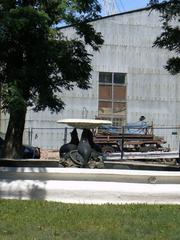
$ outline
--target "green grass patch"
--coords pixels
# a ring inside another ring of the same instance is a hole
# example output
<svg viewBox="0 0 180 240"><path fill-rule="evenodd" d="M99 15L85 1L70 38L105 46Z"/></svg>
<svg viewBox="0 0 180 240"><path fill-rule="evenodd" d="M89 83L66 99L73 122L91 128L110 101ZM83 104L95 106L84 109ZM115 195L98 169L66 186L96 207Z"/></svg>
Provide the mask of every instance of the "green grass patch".
<svg viewBox="0 0 180 240"><path fill-rule="evenodd" d="M180 206L172 205L90 205L81 205L57 203L53 202L39 201L4 200L3 200L0 200L0 240L16 240L31 239L44 240L48 239L52 240L56 239L69 240L120 240L142 240L168 240L180 240Z"/></svg>

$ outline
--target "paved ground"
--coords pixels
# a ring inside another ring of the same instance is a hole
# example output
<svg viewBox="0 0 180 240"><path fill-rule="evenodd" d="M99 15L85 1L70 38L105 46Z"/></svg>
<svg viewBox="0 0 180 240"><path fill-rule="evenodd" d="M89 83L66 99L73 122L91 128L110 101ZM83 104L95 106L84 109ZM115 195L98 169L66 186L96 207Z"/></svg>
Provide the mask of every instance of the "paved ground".
<svg viewBox="0 0 180 240"><path fill-rule="evenodd" d="M143 171L131 170L118 170L96 169L58 168L17 168L9 167L11 168L2 167L0 170L0 198L13 199L41 199L49 201L55 201L71 203L101 204L108 203L116 204L135 203L158 204L180 204L180 172Z"/></svg>

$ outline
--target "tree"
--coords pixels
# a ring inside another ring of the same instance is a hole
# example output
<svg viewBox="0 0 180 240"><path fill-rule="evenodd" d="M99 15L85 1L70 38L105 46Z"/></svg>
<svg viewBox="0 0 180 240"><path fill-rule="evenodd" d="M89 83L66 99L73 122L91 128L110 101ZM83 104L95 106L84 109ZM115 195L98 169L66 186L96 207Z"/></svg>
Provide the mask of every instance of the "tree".
<svg viewBox="0 0 180 240"><path fill-rule="evenodd" d="M160 12L161 19L163 24L162 29L163 27L163 31L159 37L158 36L153 45L162 48L168 49L169 51L173 51L175 54L175 56L170 58L167 62L167 65L164 67L172 74L176 74L180 73L180 0L171 0L167 1L162 1L161 3L157 4L152 3L152 8Z"/></svg>
<svg viewBox="0 0 180 240"><path fill-rule="evenodd" d="M151 6L155 4L158 4L159 2L159 0L151 0L148 2L150 3L146 5L149 6Z"/></svg>
<svg viewBox="0 0 180 240"><path fill-rule="evenodd" d="M0 83L3 90L1 96L1 104L3 110L9 112L9 122L5 138L4 157L18 158L21 157L22 138L24 129L27 107L31 107L36 111L44 110L48 108L53 112L58 112L65 106L59 94L65 89L70 91L76 86L82 89L88 89L90 86L91 58L86 49L86 45L90 45L96 52L99 49L103 42L101 34L95 31L93 26L88 22L99 17L100 11L100 6L96 0L4 0L0 0ZM75 30L79 38L70 40L65 37L60 27L61 23L71 25Z"/></svg>

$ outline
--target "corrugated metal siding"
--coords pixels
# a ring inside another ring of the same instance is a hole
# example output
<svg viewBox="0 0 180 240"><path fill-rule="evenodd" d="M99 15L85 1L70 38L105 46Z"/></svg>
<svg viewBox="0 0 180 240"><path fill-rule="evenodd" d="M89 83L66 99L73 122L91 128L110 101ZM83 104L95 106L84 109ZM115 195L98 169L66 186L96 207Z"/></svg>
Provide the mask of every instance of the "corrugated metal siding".
<svg viewBox="0 0 180 240"><path fill-rule="evenodd" d="M178 111L180 104L178 92L180 86L179 75L175 76L170 75L163 67L171 54L170 52L157 48L152 48L153 42L160 33L161 29L159 19L156 12L151 12L151 14L147 11L140 12L135 12L128 15L122 15L100 20L101 21L95 23L96 28L103 33L105 39L105 43L100 52L95 54L94 61L94 68L98 71L123 72L127 72L127 100L128 108L127 121L130 122L136 121L142 115L146 116L146 120L154 123L154 125L159 127L172 126L179 126L180 117ZM171 135L172 129L171 130L161 131L156 130L156 134L163 134L170 145L174 148L178 148L179 135Z"/></svg>

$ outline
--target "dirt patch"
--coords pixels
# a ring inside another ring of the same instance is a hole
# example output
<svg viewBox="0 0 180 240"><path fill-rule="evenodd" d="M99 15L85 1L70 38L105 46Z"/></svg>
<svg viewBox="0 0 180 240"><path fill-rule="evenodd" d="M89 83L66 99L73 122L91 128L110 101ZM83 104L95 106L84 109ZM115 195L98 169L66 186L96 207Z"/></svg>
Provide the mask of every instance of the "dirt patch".
<svg viewBox="0 0 180 240"><path fill-rule="evenodd" d="M58 161L59 157L59 151L57 150L53 150L41 149L41 158L39 159L57 159Z"/></svg>

